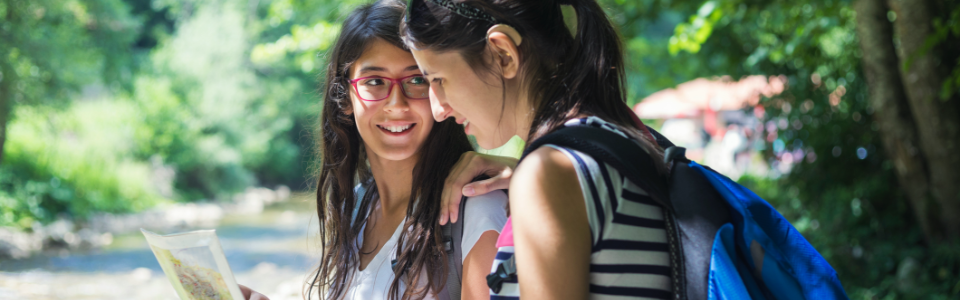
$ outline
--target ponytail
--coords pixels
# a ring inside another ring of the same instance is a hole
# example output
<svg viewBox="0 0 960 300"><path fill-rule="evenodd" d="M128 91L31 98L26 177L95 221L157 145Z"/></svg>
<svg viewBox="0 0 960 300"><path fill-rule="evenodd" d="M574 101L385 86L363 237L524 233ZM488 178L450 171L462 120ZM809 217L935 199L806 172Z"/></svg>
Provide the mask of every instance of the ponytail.
<svg viewBox="0 0 960 300"><path fill-rule="evenodd" d="M640 142L641 147L653 157L660 173L665 174L668 170L662 163L663 151L626 103L626 89L623 48L619 35L596 0L557 0L555 5L571 5L576 14L576 22L574 41L554 74L563 84L553 89L547 89L538 105L529 136L534 139L558 128L567 119L580 114L594 115L600 118L617 124L629 135Z"/></svg>
<svg viewBox="0 0 960 300"><path fill-rule="evenodd" d="M593 114L623 126L629 125L629 116L625 114L618 118L616 113L625 108L625 78L622 45L616 31L607 18L605 13L595 0L557 0L555 5L571 5L575 12L577 21L575 34L554 74L559 83L546 87L538 104L537 111L530 134L531 138L542 135L556 128L575 113L584 113Z"/></svg>

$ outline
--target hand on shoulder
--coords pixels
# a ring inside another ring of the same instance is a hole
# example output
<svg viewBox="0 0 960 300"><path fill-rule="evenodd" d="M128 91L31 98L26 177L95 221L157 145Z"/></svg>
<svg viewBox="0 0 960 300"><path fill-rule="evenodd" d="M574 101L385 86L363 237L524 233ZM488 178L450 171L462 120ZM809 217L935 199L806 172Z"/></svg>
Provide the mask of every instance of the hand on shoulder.
<svg viewBox="0 0 960 300"><path fill-rule="evenodd" d="M481 154L473 151L463 153L448 175L442 194L440 225L445 224L449 221L455 223L458 219L458 208L463 196L473 196L482 195L500 189L506 189L509 185L513 172L518 160L512 157ZM487 175L492 178L474 182L470 182L479 175Z"/></svg>

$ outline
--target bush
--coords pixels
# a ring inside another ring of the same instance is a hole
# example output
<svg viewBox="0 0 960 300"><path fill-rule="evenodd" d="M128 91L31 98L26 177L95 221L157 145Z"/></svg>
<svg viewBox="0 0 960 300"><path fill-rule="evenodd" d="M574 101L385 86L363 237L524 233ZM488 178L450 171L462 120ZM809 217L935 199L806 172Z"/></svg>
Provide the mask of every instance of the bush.
<svg viewBox="0 0 960 300"><path fill-rule="evenodd" d="M134 159L132 125L138 121L138 112L127 102L100 100L91 102L76 102L62 112L51 108L19 107L15 114L15 118L9 125L3 165L0 170L0 225L28 228L36 221L47 223L63 213L82 219L97 211L118 213L139 211L162 201L151 185L149 164Z"/></svg>

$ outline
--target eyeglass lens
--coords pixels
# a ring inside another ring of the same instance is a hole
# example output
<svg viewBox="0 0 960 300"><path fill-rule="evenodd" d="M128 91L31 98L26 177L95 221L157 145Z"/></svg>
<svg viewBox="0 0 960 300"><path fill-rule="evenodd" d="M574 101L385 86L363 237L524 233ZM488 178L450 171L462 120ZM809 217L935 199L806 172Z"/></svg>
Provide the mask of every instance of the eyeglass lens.
<svg viewBox="0 0 960 300"><path fill-rule="evenodd" d="M389 79L372 77L357 81L355 86L358 94L363 100L381 100L387 98L393 89L393 81ZM429 85L422 76L415 76L401 79L401 89L406 97L414 99L423 99L428 98Z"/></svg>

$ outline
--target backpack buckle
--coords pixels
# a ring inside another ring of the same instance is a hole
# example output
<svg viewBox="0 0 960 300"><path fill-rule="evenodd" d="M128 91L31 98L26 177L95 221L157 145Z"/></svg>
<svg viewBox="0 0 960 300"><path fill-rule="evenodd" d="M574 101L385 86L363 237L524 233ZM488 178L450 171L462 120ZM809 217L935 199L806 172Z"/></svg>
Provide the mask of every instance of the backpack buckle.
<svg viewBox="0 0 960 300"><path fill-rule="evenodd" d="M690 162L685 156L685 148L676 146L672 146L664 150L664 164L668 164L672 161Z"/></svg>
<svg viewBox="0 0 960 300"><path fill-rule="evenodd" d="M444 249L445 252L448 253L448 254L453 252L453 250L452 239L449 237L444 237L442 242Z"/></svg>
<svg viewBox="0 0 960 300"><path fill-rule="evenodd" d="M517 281L516 270L516 266L513 256L511 258L503 262L498 265L496 271L490 274L486 278L488 287L495 293L499 293L501 290L504 282L513 281Z"/></svg>

